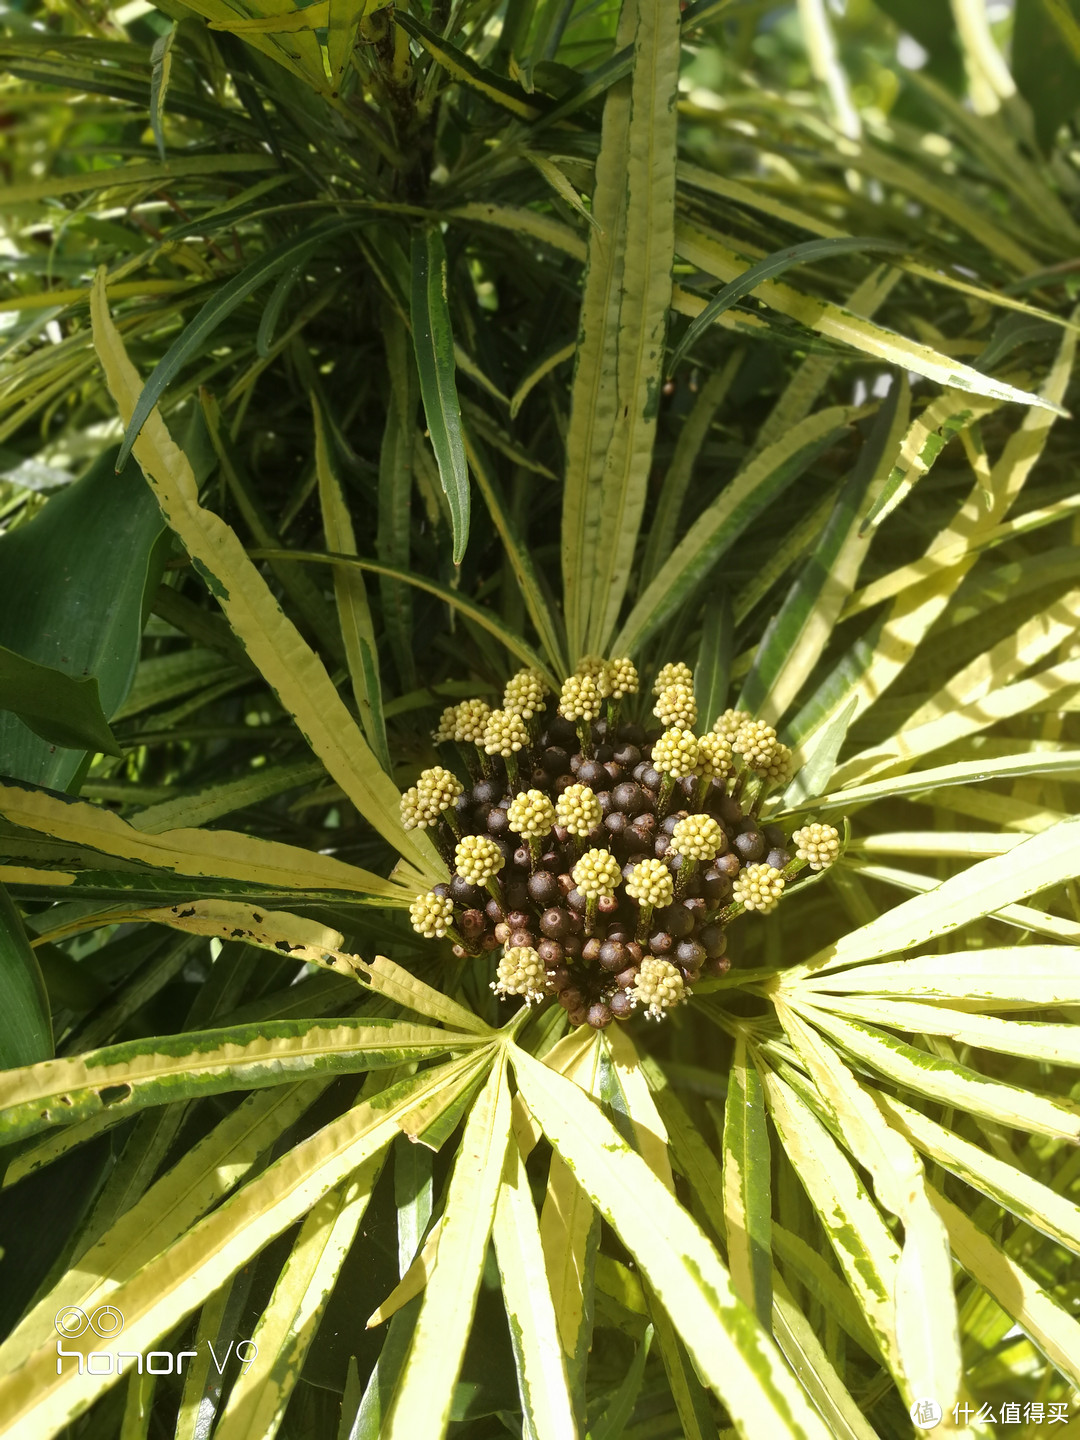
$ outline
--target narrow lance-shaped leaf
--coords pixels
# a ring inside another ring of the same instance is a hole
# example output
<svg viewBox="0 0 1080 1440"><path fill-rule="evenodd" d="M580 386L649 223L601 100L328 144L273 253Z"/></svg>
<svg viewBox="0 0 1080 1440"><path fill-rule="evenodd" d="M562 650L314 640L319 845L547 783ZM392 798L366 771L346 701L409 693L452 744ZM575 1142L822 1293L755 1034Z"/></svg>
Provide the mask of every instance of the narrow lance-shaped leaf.
<svg viewBox="0 0 1080 1440"><path fill-rule="evenodd" d="M204 352L208 338L240 304L282 269L309 255L332 238L356 226L358 221L354 220L323 222L267 252L245 268L214 295L184 329L159 362L137 396L127 421L124 438L116 464L118 471L126 463L136 439L166 388L189 360Z"/></svg>
<svg viewBox="0 0 1080 1440"><path fill-rule="evenodd" d="M454 346L447 289L448 279L447 259L441 232L435 225L416 230L412 242L411 323L421 394L428 430L450 511L453 534L453 562L461 564L468 539L470 504L468 471L455 378Z"/></svg>
<svg viewBox="0 0 1080 1440"><path fill-rule="evenodd" d="M771 1278L772 1264L770 1231L772 1206L769 1143L761 1082L755 1065L748 1063L745 1038L738 1036L728 1084L723 1137L724 1155L724 1194L727 1243L732 1282L741 1298L752 1307L761 1323L768 1328L771 1324L772 1302Z"/></svg>
<svg viewBox="0 0 1080 1440"><path fill-rule="evenodd" d="M771 280L794 266L847 253L883 251L901 252L907 248L902 242L882 239L837 236L806 241L773 253L751 266L721 289L691 323L672 355L667 371L672 373L702 333L724 312L764 281Z"/></svg>
<svg viewBox="0 0 1080 1440"><path fill-rule="evenodd" d="M699 1227L594 1104L577 1087L516 1048L511 1053L521 1093L553 1146L574 1166L575 1177L620 1236L669 1315L703 1377L723 1401L741 1435L753 1440L804 1437L808 1440L825 1440L827 1433L751 1312L735 1295L727 1271Z"/></svg>

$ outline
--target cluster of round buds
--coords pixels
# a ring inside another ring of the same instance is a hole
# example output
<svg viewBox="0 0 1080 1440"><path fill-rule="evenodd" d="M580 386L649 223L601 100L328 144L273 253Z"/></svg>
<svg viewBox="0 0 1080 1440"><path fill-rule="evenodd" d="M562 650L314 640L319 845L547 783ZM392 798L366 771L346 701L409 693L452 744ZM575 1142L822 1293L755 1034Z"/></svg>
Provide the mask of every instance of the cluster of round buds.
<svg viewBox="0 0 1080 1440"><path fill-rule="evenodd" d="M482 885L504 868L505 858L502 851L495 842L486 836L466 835L457 844L455 851L455 870L469 884Z"/></svg>
<svg viewBox="0 0 1080 1440"><path fill-rule="evenodd" d="M453 924L454 914L453 901L447 896L441 896L433 891L418 896L410 903L410 919L414 930L426 938L443 938Z"/></svg>
<svg viewBox="0 0 1080 1440"><path fill-rule="evenodd" d="M654 707L653 713L665 728L678 728L690 731L697 723L697 705L692 689L684 684L677 682L670 685L660 692Z"/></svg>
<svg viewBox="0 0 1080 1440"><path fill-rule="evenodd" d="M489 985L501 999L520 995L528 1005L541 1002L548 992L547 974L544 962L537 950L529 946L511 946L506 948L499 962L496 980Z"/></svg>
<svg viewBox="0 0 1080 1440"><path fill-rule="evenodd" d="M723 779L730 775L733 767L733 754L731 742L726 736L714 732L710 732L698 738L698 760L697 769L703 777Z"/></svg>
<svg viewBox="0 0 1080 1440"><path fill-rule="evenodd" d="M632 661L625 657L608 661L598 678L598 683L601 694L616 701L622 700L628 695L637 694L640 687L638 671Z"/></svg>
<svg viewBox="0 0 1080 1440"><path fill-rule="evenodd" d="M594 848L585 852L573 867L572 877L579 892L589 901L612 896L621 878L621 868L615 856L605 849Z"/></svg>
<svg viewBox="0 0 1080 1440"><path fill-rule="evenodd" d="M491 710L487 719L483 736L483 747L487 755L500 755L504 758L517 753L527 746L529 739L527 727L523 717L519 712L503 709Z"/></svg>
<svg viewBox="0 0 1080 1440"><path fill-rule="evenodd" d="M689 667L683 662L669 662L660 669L653 687L653 695L659 695L670 686L676 684L681 684L688 688L693 688L693 674Z"/></svg>
<svg viewBox="0 0 1080 1440"><path fill-rule="evenodd" d="M793 832L791 839L796 849L796 857L807 862L811 870L819 872L834 863L840 853L840 839L838 831L831 825L814 822Z"/></svg>
<svg viewBox="0 0 1080 1440"><path fill-rule="evenodd" d="M733 883L733 898L747 910L767 913L775 908L785 887L785 880L781 871L765 862L745 866Z"/></svg>
<svg viewBox="0 0 1080 1440"><path fill-rule="evenodd" d="M518 713L524 720L529 720L544 708L547 686L540 671L534 668L526 668L517 672L506 685L503 696L502 707L504 711Z"/></svg>
<svg viewBox="0 0 1080 1440"><path fill-rule="evenodd" d="M453 730L450 738L460 744L474 743L479 745L483 743L488 719L491 714L491 707L481 699L470 699L462 702L454 708Z"/></svg>
<svg viewBox="0 0 1080 1440"><path fill-rule="evenodd" d="M588 785L574 783L568 786L555 803L556 822L572 836L583 838L599 827L603 819L602 810L594 792Z"/></svg>
<svg viewBox="0 0 1080 1440"><path fill-rule="evenodd" d="M432 739L437 744L453 741L456 727L459 707L455 705L451 705L443 710L436 728L432 733Z"/></svg>
<svg viewBox="0 0 1080 1440"><path fill-rule="evenodd" d="M567 678L562 687L559 704L559 712L566 720L591 722L601 715L603 697L596 679L589 674L576 674Z"/></svg>
<svg viewBox="0 0 1080 1440"><path fill-rule="evenodd" d="M776 730L764 721L747 719L739 728L732 742L733 751L741 756L745 764L759 773L767 773L776 758L779 744Z"/></svg>
<svg viewBox="0 0 1080 1440"><path fill-rule="evenodd" d="M698 740L691 730L679 728L672 728L665 731L653 744L652 763L656 770L679 780L694 773L698 762Z"/></svg>
<svg viewBox="0 0 1080 1440"><path fill-rule="evenodd" d="M649 955L642 962L631 994L633 1005L644 1008L646 1019L664 1019L668 1011L685 1001L687 997L685 981L679 969L667 960Z"/></svg>
<svg viewBox="0 0 1080 1440"><path fill-rule="evenodd" d="M519 792L508 806L507 813L509 828L523 837L543 837L550 833L556 819L556 811L549 797L539 790L531 789L526 792Z"/></svg>
<svg viewBox="0 0 1080 1440"><path fill-rule="evenodd" d="M801 869L822 867L837 858L840 840L832 827L809 822L794 834L759 817L770 783L787 770L788 754L772 727L739 710L725 711L705 736L697 737L692 672L682 663L664 666L650 700L638 700L639 714L652 706L664 729L626 717L622 704L644 688L631 661L589 656L552 700L538 670L521 670L507 683L499 710L476 698L445 709L435 734L440 742L453 741L471 776L464 786L441 765L426 771L402 799L403 820L410 828L427 824L440 851L452 864L450 878L413 902L410 914L418 933L451 942L458 958L502 955L491 987L498 996L535 1004L552 995L574 1026L625 1023L637 1009L658 1020L684 1001L701 978L722 975L729 966L728 927L745 911L769 912Z"/></svg>
<svg viewBox="0 0 1080 1440"><path fill-rule="evenodd" d="M712 727L713 733L723 737L732 743L745 723L754 719L748 712L729 708L723 712L716 719Z"/></svg>
<svg viewBox="0 0 1080 1440"><path fill-rule="evenodd" d="M674 891L673 878L667 866L660 860L648 857L634 865L626 882L626 893L643 908L665 907L671 904Z"/></svg>
<svg viewBox="0 0 1080 1440"><path fill-rule="evenodd" d="M712 860L720 850L727 848L727 839L719 824L713 817L701 814L687 816L677 821L671 833L671 851L698 862Z"/></svg>

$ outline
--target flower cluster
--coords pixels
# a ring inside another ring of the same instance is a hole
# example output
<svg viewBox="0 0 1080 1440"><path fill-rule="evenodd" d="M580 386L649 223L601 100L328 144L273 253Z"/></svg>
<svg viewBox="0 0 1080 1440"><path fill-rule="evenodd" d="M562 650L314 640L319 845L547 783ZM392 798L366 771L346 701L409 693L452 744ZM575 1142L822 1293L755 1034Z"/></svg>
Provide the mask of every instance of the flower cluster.
<svg viewBox="0 0 1080 1440"><path fill-rule="evenodd" d="M531 1006L553 995L573 1024L601 1028L638 1011L659 1020L687 999L698 979L728 969L727 929L742 912L769 912L801 870L822 870L839 857L839 835L831 826L809 821L791 835L759 819L761 803L790 773L790 756L773 727L740 710L727 710L699 737L692 673L683 663L664 665L652 689L654 730L621 717L642 688L632 661L587 656L554 697L538 670L522 670L506 684L500 709L472 699L445 710L433 735L448 766L465 760L471 775L466 785L448 768L433 765L401 798L405 826L429 826L452 871L450 880L412 902L413 928L429 938L449 937L459 958L502 951L491 987L500 998L516 997Z"/></svg>

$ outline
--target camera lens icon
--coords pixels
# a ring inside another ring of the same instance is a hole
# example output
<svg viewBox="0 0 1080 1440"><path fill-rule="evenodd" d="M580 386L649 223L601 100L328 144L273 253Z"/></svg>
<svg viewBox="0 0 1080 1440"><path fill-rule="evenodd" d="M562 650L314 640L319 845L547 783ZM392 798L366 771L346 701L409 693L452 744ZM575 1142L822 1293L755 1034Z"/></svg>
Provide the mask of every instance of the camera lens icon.
<svg viewBox="0 0 1080 1440"><path fill-rule="evenodd" d="M70 1306L60 1309L54 1318L54 1328L64 1338L69 1340L79 1338L90 1328L101 1339L111 1339L119 1335L124 1326L124 1318L121 1312L112 1305L101 1305L89 1315L78 1306Z"/></svg>

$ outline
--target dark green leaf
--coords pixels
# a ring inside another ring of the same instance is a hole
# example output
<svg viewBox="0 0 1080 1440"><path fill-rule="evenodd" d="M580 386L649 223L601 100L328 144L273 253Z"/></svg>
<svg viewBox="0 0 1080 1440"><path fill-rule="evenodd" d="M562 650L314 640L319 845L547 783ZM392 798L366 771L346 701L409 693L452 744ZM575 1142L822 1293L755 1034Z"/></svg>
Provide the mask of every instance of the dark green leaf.
<svg viewBox="0 0 1080 1440"><path fill-rule="evenodd" d="M770 254L723 287L689 325L669 362L669 373L673 373L695 341L723 313L763 282L775 278L794 266L857 251L881 251L902 252L908 248L905 243L884 239L839 236L809 240Z"/></svg>
<svg viewBox="0 0 1080 1440"><path fill-rule="evenodd" d="M0 1069L27 1065L51 1058L53 1054L53 1039L47 994L43 978L20 917L5 889L0 885Z"/></svg>
<svg viewBox="0 0 1080 1440"><path fill-rule="evenodd" d="M463 559L469 532L469 480L455 377L454 345L447 291L447 259L440 230L432 225L414 233L412 245L411 325L422 399L429 433L450 510L453 533L453 560L458 565Z"/></svg>
<svg viewBox="0 0 1080 1440"><path fill-rule="evenodd" d="M102 710L97 678L76 679L59 670L39 664L0 645L0 709L14 713L37 735L51 744L76 749L99 751L117 756L122 755Z"/></svg>

